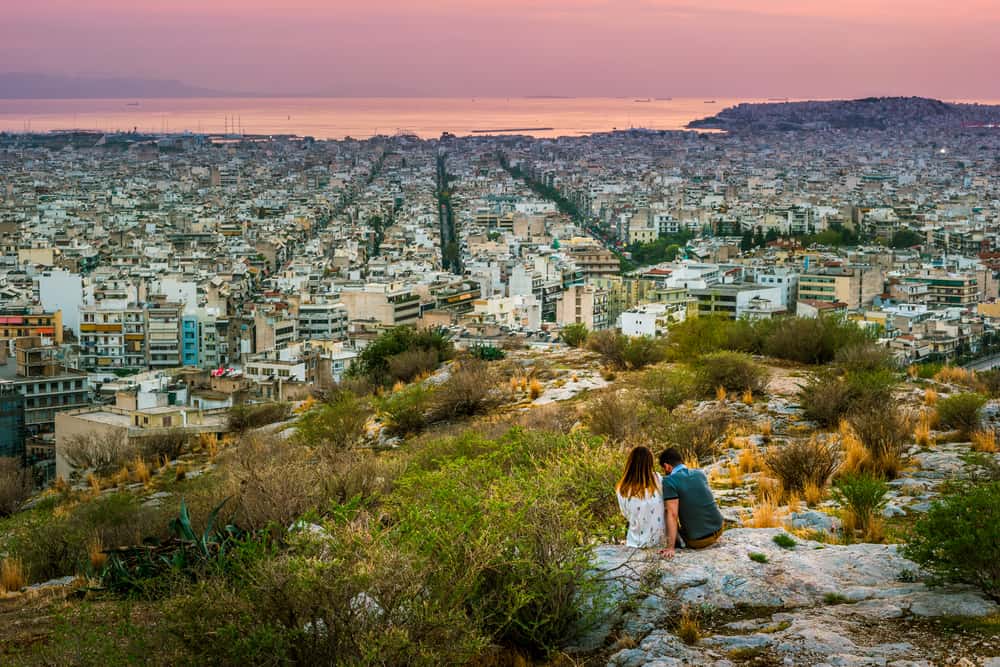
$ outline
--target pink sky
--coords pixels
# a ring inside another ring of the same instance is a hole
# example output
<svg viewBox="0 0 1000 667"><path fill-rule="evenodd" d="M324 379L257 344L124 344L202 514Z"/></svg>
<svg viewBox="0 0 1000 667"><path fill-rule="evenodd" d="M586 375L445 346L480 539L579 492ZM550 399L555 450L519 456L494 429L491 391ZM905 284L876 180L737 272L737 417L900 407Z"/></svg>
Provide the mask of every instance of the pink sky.
<svg viewBox="0 0 1000 667"><path fill-rule="evenodd" d="M318 92L349 95L804 96L826 97L877 94L909 94L953 98L1000 99L1000 3L996 0L798 0L505 0L134 0L14 0L0 9L0 71L177 78L201 86L272 93Z"/></svg>

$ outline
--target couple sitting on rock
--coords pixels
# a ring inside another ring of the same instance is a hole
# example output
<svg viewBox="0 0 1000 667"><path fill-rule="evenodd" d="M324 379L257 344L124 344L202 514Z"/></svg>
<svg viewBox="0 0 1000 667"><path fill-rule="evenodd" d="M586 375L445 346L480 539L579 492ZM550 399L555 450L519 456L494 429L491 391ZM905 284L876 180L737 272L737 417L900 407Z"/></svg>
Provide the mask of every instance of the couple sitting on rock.
<svg viewBox="0 0 1000 667"><path fill-rule="evenodd" d="M668 558L673 557L677 547L700 549L713 545L723 533L723 518L717 506L705 475L702 471L685 467L681 454L671 447L660 454L659 462L663 472L662 478L655 469L652 451L644 446L637 446L629 454L624 474L616 487L619 506L628 523L627 546L639 548L662 547L660 553Z"/></svg>

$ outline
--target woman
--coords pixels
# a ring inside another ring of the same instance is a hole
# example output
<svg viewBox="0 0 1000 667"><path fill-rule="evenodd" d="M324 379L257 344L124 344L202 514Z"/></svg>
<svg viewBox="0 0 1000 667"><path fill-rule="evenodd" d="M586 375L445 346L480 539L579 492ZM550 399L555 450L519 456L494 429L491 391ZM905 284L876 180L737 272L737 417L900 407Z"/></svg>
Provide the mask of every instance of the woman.
<svg viewBox="0 0 1000 667"><path fill-rule="evenodd" d="M629 454L624 473L616 488L619 505L622 513L628 522L627 546L638 548L660 547L665 533L664 506L661 477L655 472L653 455L646 446L637 446Z"/></svg>

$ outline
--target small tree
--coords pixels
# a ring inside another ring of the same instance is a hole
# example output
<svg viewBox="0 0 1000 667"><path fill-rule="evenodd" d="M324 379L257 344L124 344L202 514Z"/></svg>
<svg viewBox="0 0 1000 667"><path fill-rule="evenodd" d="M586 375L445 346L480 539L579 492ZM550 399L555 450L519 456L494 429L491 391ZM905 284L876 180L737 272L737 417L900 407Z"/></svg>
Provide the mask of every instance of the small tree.
<svg viewBox="0 0 1000 667"><path fill-rule="evenodd" d="M562 328L560 335L561 340L570 347L579 348L586 344L589 335L589 331L585 324L580 323L569 324Z"/></svg>
<svg viewBox="0 0 1000 667"><path fill-rule="evenodd" d="M604 363L617 369L625 369L627 365L625 358L625 349L628 341L626 337L612 330L601 330L593 332L589 335L587 343L589 349L599 354L602 358Z"/></svg>
<svg viewBox="0 0 1000 667"><path fill-rule="evenodd" d="M19 461L15 458L3 457L0 460L0 517L8 516L18 511L33 493L33 482L30 470L21 466Z"/></svg>
<svg viewBox="0 0 1000 667"><path fill-rule="evenodd" d="M995 600L1000 601L1000 482L994 481L953 493L934 503L929 511L915 523L909 543L904 546L904 555L923 566L939 581L967 583L980 586L985 593Z"/></svg>
<svg viewBox="0 0 1000 667"><path fill-rule="evenodd" d="M101 433L93 432L70 437L58 446L58 454L64 458L77 473L91 469L97 476L106 476L117 470L136 452L128 443L127 435L123 432L113 432Z"/></svg>
<svg viewBox="0 0 1000 667"><path fill-rule="evenodd" d="M941 426L958 430L962 435L966 437L979 427L982 417L982 409L986 402L986 397L975 393L964 393L953 395L938 402L938 412Z"/></svg>
<svg viewBox="0 0 1000 667"><path fill-rule="evenodd" d="M352 448L360 442L365 432L365 425L371 412L370 404L348 391L341 391L334 395L329 403L320 406L306 413L299 419L296 431L297 437L305 444L337 451Z"/></svg>

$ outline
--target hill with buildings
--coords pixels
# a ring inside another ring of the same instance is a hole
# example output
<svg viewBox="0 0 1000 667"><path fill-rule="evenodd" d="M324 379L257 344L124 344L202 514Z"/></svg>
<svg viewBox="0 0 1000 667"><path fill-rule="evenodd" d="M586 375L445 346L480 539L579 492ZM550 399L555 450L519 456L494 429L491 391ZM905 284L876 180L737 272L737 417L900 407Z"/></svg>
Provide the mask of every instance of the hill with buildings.
<svg viewBox="0 0 1000 667"><path fill-rule="evenodd" d="M768 103L744 103L725 109L714 116L690 122L688 127L692 129L716 129L735 132L784 131L803 131L829 129L874 129L878 130L907 129L916 126L928 126L960 128L964 126L995 125L1000 121L1000 106L948 103L933 99L917 97L870 97L853 100L813 101Z"/></svg>

